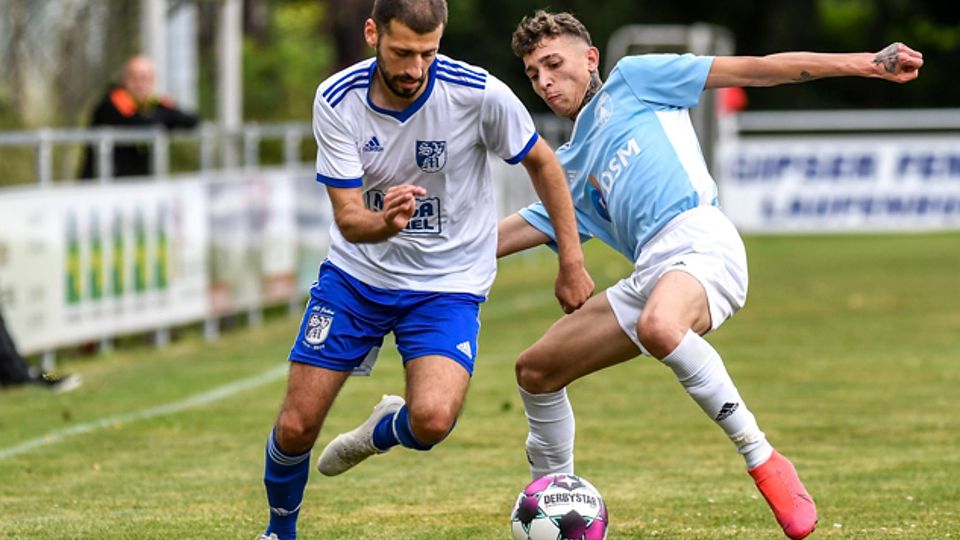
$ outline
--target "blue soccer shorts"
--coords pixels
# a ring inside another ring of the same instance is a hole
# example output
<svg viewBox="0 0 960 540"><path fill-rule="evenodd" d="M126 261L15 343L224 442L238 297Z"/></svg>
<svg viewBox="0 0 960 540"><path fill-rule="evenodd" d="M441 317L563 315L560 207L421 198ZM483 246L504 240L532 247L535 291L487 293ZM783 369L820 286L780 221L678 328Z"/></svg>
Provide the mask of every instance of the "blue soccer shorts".
<svg viewBox="0 0 960 540"><path fill-rule="evenodd" d="M472 376L477 349L480 304L486 299L481 296L464 293L449 293L383 289L366 285L326 260L320 268L317 282L313 285L297 337L290 354L290 360L338 371L350 371L359 366L373 347L380 347L386 334L393 332L398 349L404 362L428 355L440 355L459 362Z"/></svg>

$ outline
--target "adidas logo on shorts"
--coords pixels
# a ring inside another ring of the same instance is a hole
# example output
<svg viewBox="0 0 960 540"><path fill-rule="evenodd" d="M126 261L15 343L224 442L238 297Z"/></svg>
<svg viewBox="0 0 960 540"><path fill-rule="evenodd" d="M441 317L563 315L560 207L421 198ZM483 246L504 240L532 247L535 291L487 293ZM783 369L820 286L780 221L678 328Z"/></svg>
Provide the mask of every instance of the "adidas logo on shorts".
<svg viewBox="0 0 960 540"><path fill-rule="evenodd" d="M455 347L470 358L473 359L472 349L469 341L465 341L459 344Z"/></svg>

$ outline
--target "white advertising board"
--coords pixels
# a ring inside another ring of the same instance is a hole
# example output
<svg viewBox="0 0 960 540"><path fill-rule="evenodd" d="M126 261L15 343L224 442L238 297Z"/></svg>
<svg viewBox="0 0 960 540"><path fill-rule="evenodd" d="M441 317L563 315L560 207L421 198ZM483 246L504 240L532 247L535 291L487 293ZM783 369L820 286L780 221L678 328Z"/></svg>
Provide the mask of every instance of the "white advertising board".
<svg viewBox="0 0 960 540"><path fill-rule="evenodd" d="M141 331L202 319L206 313L208 221L206 192L200 180L183 180L175 182L130 183L107 186L83 185L5 192L0 199L0 296L8 326L22 352L26 354L110 336Z"/></svg>
<svg viewBox="0 0 960 540"><path fill-rule="evenodd" d="M329 244L329 233L333 218L333 213L325 185L315 180L315 172L311 169L306 169L295 182L296 212L298 238L297 247L297 289L304 296L317 277L319 266L327 255Z"/></svg>
<svg viewBox="0 0 960 540"><path fill-rule="evenodd" d="M294 183L297 179L296 175L281 171L239 171L226 171L210 179L207 185L210 203L210 259L211 279L210 300L211 312L216 315L225 315L256 308L264 304L287 298L295 294L295 279L297 238Z"/></svg>
<svg viewBox="0 0 960 540"><path fill-rule="evenodd" d="M960 135L919 135L847 136L832 135L819 137L745 137L723 149L719 181L722 207L743 232L866 232L940 230L960 229Z"/></svg>

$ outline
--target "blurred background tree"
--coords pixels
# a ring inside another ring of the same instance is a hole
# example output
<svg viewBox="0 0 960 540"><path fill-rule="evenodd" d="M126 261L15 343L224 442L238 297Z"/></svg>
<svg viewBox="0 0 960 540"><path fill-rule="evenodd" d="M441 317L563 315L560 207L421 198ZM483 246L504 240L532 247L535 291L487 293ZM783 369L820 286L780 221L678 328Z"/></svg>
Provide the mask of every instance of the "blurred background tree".
<svg viewBox="0 0 960 540"><path fill-rule="evenodd" d="M244 118L258 121L289 121L309 119L312 113L312 97L318 83L329 74L335 65L337 48L331 38L331 14L328 4L314 0L281 1L277 0L246 0L245 5L245 35L243 47Z"/></svg>
<svg viewBox="0 0 960 540"><path fill-rule="evenodd" d="M791 50L803 50L829 52L876 51L894 41L901 41L924 53L926 64L919 80L909 85L880 84L866 80L830 80L796 87L748 90L751 110L881 108L931 108L960 106L960 93L953 90L952 78L960 69L960 3L935 0L805 0L793 2L762 2L754 0L728 0L724 2L700 0L558 0L547 2L536 0L457 0L450 3L450 23L442 47L445 53L463 58L486 67L510 84L532 110L548 111L534 95L509 47L510 36L521 18L549 5L549 11L572 11L590 30L594 42L603 52L612 33L622 26L630 24L687 24L706 22L729 28L735 39L736 55L760 55Z"/></svg>
<svg viewBox="0 0 960 540"><path fill-rule="evenodd" d="M134 51L138 11L136 3L124 0L76 1L44 0L0 0L0 129L43 126L78 125L86 120L87 110L106 88L107 81L116 80L121 70L123 61Z"/></svg>
<svg viewBox="0 0 960 540"><path fill-rule="evenodd" d="M902 41L923 52L927 63L918 82L904 86L861 80L826 81L790 88L748 90L751 110L960 107L960 93L955 91L951 79L960 69L960 3L937 0L805 0L793 2L761 2L754 0L603 0L450 0L450 22L442 44L442 52L486 68L512 86L535 113L547 110L534 95L508 45L517 21L541 7L572 12L585 22L602 51L615 29L628 24L689 24L702 21L727 27L736 39L736 54L757 55L788 50L843 51L876 51L893 41ZM140 37L138 31L139 2L128 0L0 0L0 129L83 125L95 100L118 74L124 59L138 50ZM316 84L335 71L371 54L362 38L362 26L373 0L244 0L244 116L251 121L308 121ZM214 108L216 0L196 0L200 13L199 109L203 118L214 119ZM170 0L171 5L195 0Z"/></svg>

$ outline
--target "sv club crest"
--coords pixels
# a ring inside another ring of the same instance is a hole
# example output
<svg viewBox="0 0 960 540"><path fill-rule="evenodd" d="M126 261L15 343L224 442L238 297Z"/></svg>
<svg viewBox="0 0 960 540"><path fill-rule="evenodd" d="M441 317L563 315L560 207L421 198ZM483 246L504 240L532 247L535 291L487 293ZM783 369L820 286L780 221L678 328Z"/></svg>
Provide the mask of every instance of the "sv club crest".
<svg viewBox="0 0 960 540"><path fill-rule="evenodd" d="M416 161L421 170L430 173L437 172L443 169L445 165L447 157L446 152L446 141L428 141L416 140Z"/></svg>
<svg viewBox="0 0 960 540"><path fill-rule="evenodd" d="M304 335L305 341L312 345L318 345L323 343L327 338L329 333L333 318L332 316L315 313L311 313L309 319Z"/></svg>

